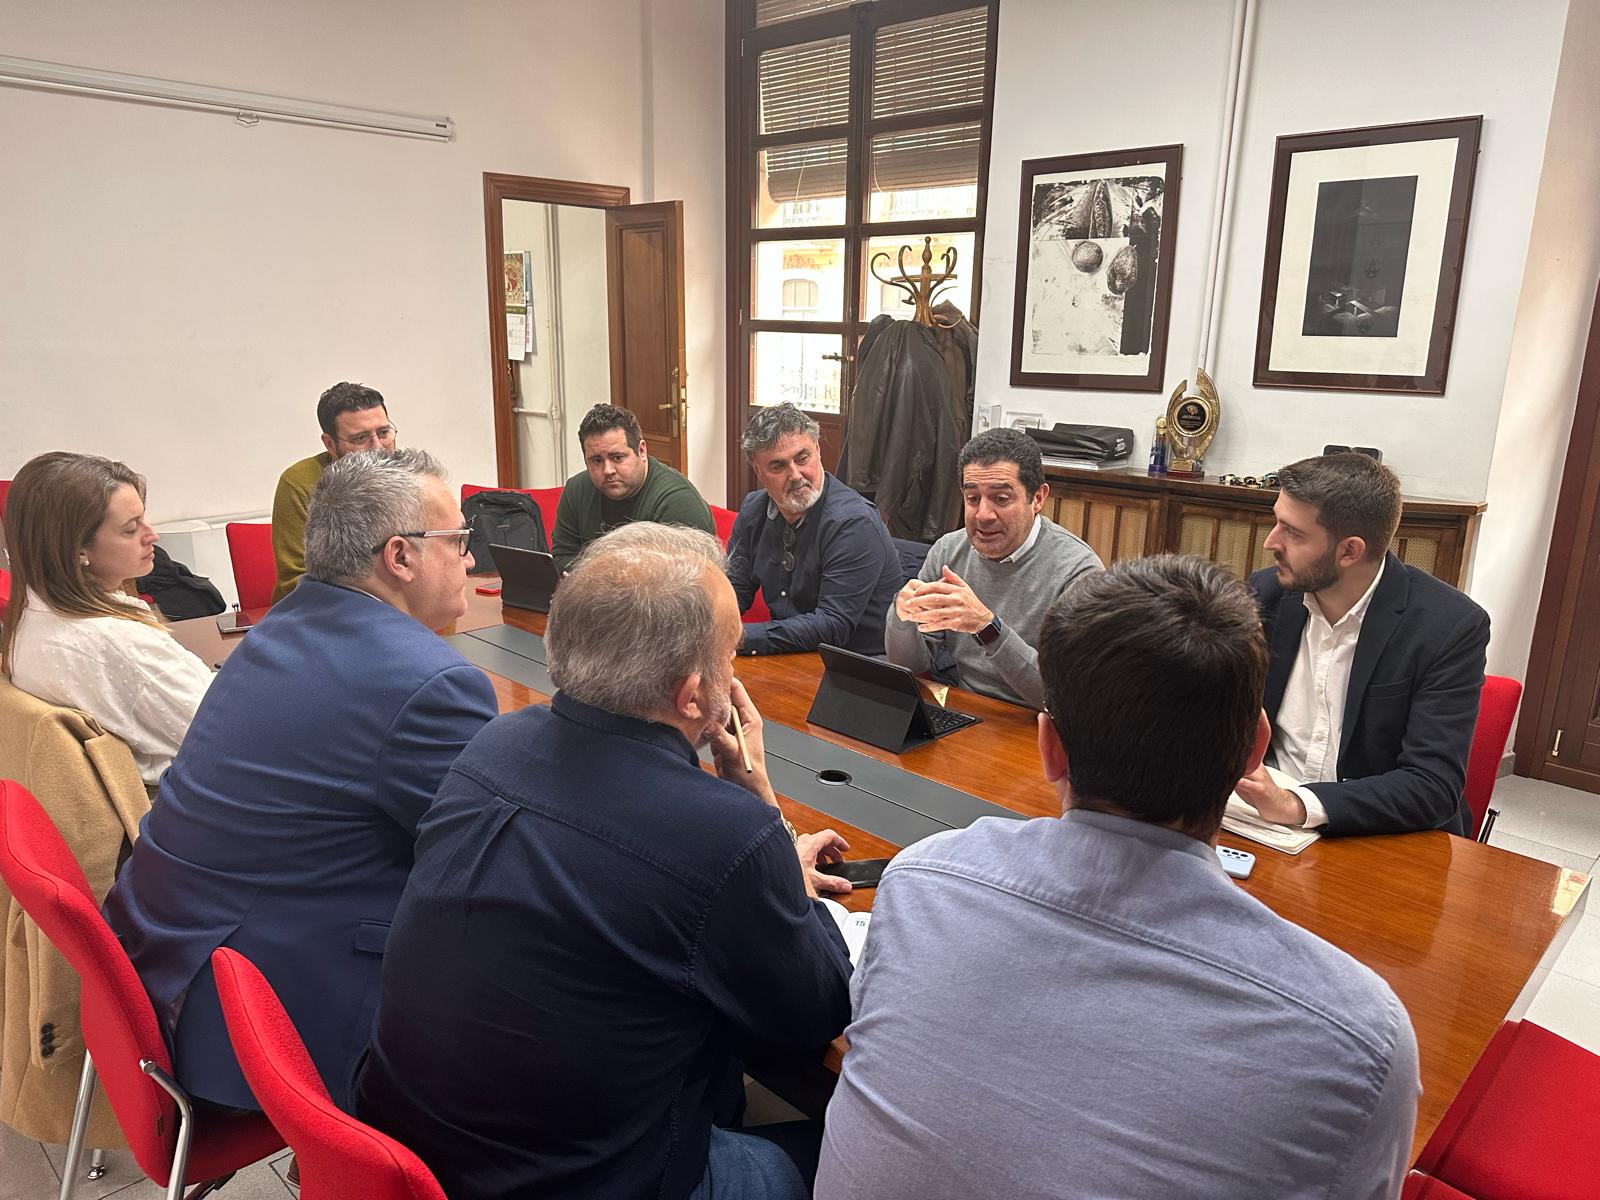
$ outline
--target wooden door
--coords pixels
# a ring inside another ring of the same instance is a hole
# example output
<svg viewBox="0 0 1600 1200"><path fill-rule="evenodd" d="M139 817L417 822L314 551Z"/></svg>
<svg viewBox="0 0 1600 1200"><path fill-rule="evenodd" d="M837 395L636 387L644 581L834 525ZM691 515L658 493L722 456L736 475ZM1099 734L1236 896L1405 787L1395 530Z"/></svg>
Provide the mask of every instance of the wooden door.
<svg viewBox="0 0 1600 1200"><path fill-rule="evenodd" d="M686 437L687 389L684 329L683 207L681 200L607 208L606 213L612 404L632 411L639 423L650 454L678 471L687 473Z"/></svg>
<svg viewBox="0 0 1600 1200"><path fill-rule="evenodd" d="M1600 308L1592 321L1554 522L1515 747L1517 773L1600 793Z"/></svg>

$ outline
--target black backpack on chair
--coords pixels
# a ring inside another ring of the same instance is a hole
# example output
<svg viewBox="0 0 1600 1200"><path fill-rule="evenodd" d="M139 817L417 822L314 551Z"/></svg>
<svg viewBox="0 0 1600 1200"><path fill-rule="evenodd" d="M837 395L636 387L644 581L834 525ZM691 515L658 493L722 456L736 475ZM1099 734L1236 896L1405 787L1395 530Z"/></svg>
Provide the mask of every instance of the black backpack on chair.
<svg viewBox="0 0 1600 1200"><path fill-rule="evenodd" d="M463 515L471 532L468 548L474 559L473 575L497 573L490 549L490 545L507 545L532 551L549 552L550 547L539 509L530 496L518 491L493 490L474 493L462 505Z"/></svg>
<svg viewBox="0 0 1600 1200"><path fill-rule="evenodd" d="M155 560L150 573L134 581L138 592L150 596L161 614L170 621L175 621L220 614L227 608L221 594L208 578L196 575L186 565L171 558L160 545L154 547Z"/></svg>

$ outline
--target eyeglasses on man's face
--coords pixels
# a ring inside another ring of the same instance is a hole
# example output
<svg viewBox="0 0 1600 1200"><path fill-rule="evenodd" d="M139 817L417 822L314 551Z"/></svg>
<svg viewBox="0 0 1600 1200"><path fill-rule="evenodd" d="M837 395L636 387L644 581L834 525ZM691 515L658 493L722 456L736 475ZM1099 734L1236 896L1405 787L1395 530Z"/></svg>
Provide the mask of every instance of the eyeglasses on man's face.
<svg viewBox="0 0 1600 1200"><path fill-rule="evenodd" d="M452 538L458 539L458 552L461 557L466 557L468 553L471 533L470 527L461 529L424 531L404 531L396 533L372 549L372 553L376 554L382 552L393 537L400 537L409 539Z"/></svg>
<svg viewBox="0 0 1600 1200"><path fill-rule="evenodd" d="M391 447L398 432L397 427L391 424L366 431L349 438L335 436L334 440L355 450L371 449L377 446Z"/></svg>

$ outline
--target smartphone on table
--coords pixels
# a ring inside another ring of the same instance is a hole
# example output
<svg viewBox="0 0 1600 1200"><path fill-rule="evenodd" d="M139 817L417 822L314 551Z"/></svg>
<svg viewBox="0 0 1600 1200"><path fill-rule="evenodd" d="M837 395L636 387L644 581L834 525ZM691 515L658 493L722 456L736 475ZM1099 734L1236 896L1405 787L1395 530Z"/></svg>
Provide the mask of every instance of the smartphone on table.
<svg viewBox="0 0 1600 1200"><path fill-rule="evenodd" d="M236 604L232 610L217 617L217 625L220 633L225 634L243 633L253 626L253 619Z"/></svg>
<svg viewBox="0 0 1600 1200"><path fill-rule="evenodd" d="M855 887L873 887L877 885L890 860L886 858L861 860L849 860L833 863L818 863L817 868L820 872L845 879Z"/></svg>

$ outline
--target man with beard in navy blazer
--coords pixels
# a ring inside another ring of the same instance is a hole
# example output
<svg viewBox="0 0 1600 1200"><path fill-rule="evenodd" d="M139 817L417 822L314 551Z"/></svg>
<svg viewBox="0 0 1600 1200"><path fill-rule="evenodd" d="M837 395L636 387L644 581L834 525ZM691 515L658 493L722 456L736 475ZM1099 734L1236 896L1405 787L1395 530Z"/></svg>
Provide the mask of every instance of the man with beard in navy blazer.
<svg viewBox="0 0 1600 1200"><path fill-rule="evenodd" d="M227 1108L258 1108L235 1062L208 964L219 945L238 950L261 968L282 1000L335 1102L346 1106L354 1065L370 1036L388 927L412 866L416 828L458 752L497 712L487 677L432 632L464 613L468 531L436 460L419 450L349 454L327 468L313 495L306 525L306 577L245 638L209 691L142 827L132 855L106 900L105 911L148 991L173 1054L177 1080L197 1099Z"/></svg>
<svg viewBox="0 0 1600 1200"><path fill-rule="evenodd" d="M1467 836L1471 823L1462 795L1483 682L1491 622L1482 608L1464 594L1388 552L1402 509L1395 474L1365 455L1346 452L1302 460L1280 471L1275 526L1265 543L1278 564L1252 575L1271 656L1263 705L1274 730L1269 761L1300 785L1282 789L1260 768L1240 782L1237 794L1269 820L1335 835L1409 832L1436 829Z"/></svg>

